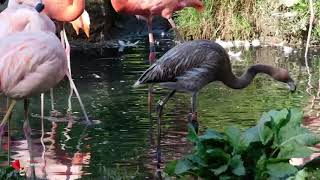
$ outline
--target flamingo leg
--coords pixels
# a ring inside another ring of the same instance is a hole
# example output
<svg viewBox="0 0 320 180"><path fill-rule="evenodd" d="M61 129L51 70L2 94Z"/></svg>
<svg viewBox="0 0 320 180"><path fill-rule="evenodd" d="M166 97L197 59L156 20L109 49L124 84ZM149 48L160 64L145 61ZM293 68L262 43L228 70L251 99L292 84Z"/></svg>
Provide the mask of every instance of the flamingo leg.
<svg viewBox="0 0 320 180"><path fill-rule="evenodd" d="M158 117L157 118L157 151L156 149L157 155L157 170L161 169L160 168L161 158L161 126L161 119L162 111L164 106L171 97L175 94L176 90L172 90L164 99L159 101L158 103L157 110ZM162 174L157 174L160 175ZM159 171L158 173L160 173Z"/></svg>
<svg viewBox="0 0 320 180"><path fill-rule="evenodd" d="M191 123L195 130L197 134L198 132L199 124L197 118L197 109L196 111L197 107L196 109L197 103L197 92L193 92L192 94L191 103L192 108L191 119Z"/></svg>
<svg viewBox="0 0 320 180"><path fill-rule="evenodd" d="M74 82L69 73L66 73L67 76L72 87L72 88L74 91L76 95L79 102L81 108L85 117L86 121L86 122L88 125L92 125L93 123L91 119L89 120L87 113L82 102L81 98L75 85Z"/></svg>
<svg viewBox="0 0 320 180"><path fill-rule="evenodd" d="M148 18L150 19L146 19L148 28L149 44L149 64L152 65L155 61L156 58L155 47L154 37L152 31L152 17ZM151 129L150 130L152 129L152 116L151 118L152 104L153 97L152 93L153 91L153 87L154 86L150 85L148 87L148 110L150 118L150 125ZM152 140L152 135L151 138Z"/></svg>
<svg viewBox="0 0 320 180"><path fill-rule="evenodd" d="M11 146L10 135L10 124L11 116L10 114L7 126L8 132L7 142L8 146L8 154L7 156L8 160L7 158L8 164L9 167L10 165L10 160L11 148L10 144ZM7 97L7 108L8 110L11 101L9 100L11 99Z"/></svg>
<svg viewBox="0 0 320 180"><path fill-rule="evenodd" d="M184 40L181 35L177 29L176 25L173 20L174 19L170 18L168 20L170 24L176 35L178 41L183 42L184 42Z"/></svg>
<svg viewBox="0 0 320 180"><path fill-rule="evenodd" d="M154 63L156 58L155 47L155 43L153 34L152 29L152 17L149 17L147 20L148 31L149 43L149 63L152 64Z"/></svg>
<svg viewBox="0 0 320 180"><path fill-rule="evenodd" d="M2 143L2 139L4 131L4 128L6 124L9 119L13 109L16 103L16 101L14 100L12 100L8 109L1 123L0 124L0 146Z"/></svg>
<svg viewBox="0 0 320 180"><path fill-rule="evenodd" d="M153 132L153 128L152 113L152 104L153 98L152 94L153 90L153 87L150 83L148 86L148 113L150 125L149 132L150 138L149 136L150 140L150 143L154 142L152 141L153 137L152 132Z"/></svg>
<svg viewBox="0 0 320 180"><path fill-rule="evenodd" d="M68 71L71 78L72 76L71 70L70 53L70 45L67 38L64 26L63 27L63 31L62 31L65 42L65 47L67 56L68 66ZM70 93L68 99L68 107L67 111L68 115L72 116L71 115L72 111L72 105L71 101L73 94L73 89L71 83L70 84Z"/></svg>
<svg viewBox="0 0 320 180"><path fill-rule="evenodd" d="M29 109L28 108L29 104L29 100L28 99L24 99L24 123L23 127L25 136L27 140L28 148L30 156L30 161L31 175L31 179L35 179L35 168L34 164L35 162L33 156L32 142L31 135L31 129L29 121L29 116L28 118L29 113Z"/></svg>

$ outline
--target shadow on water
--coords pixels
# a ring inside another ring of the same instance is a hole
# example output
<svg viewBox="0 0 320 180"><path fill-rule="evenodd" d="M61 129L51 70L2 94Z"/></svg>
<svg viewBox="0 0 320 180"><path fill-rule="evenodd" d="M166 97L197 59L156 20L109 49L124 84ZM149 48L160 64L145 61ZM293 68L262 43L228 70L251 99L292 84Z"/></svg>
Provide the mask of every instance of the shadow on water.
<svg viewBox="0 0 320 180"><path fill-rule="evenodd" d="M68 127L68 123L61 122L56 123L45 120L45 132L44 141L46 150L42 159L43 149L40 142L41 130L41 121L37 116L40 112L40 97L36 96L31 99L31 112L35 115L30 118L33 131L33 141L36 171L37 177L44 179L114 179L118 178L129 179L153 179L156 161L155 157L156 135L155 127L156 123L155 105L158 100L166 95L168 91L155 85L153 109L150 122L147 105L147 86L136 89L131 88L135 81L149 65L147 43L146 39L137 39L141 42L135 47L126 48L121 52L114 48L96 46L82 51L74 50L72 54L72 70L74 79L90 117L101 121L101 123L91 128L86 129L82 124L76 123ZM298 91L294 94L290 94L284 85L274 81L264 75L259 75L249 87L243 90L232 90L217 82L208 85L199 94L199 109L200 131L208 127L221 130L228 125L237 125L243 128L252 126L258 119L263 111L288 107L295 107L304 108L306 112L313 110L308 116L318 117L319 97L317 93L319 74L319 56L310 55L309 68L312 75L309 82L314 87L307 93L308 83L308 75L303 58L303 52L299 50L288 57L284 56L281 49L264 47L243 52L242 61L232 61L234 72L239 75L250 65L256 63L265 63L289 69L298 85ZM191 145L186 141L187 127L187 115L190 110L190 95L177 93L167 104L164 110L162 126L162 152L164 162L180 157L190 151ZM29 155L22 129L23 121L23 104L19 102L11 121L12 135L11 139L12 153L11 159L19 159L24 165L28 164ZM69 87L67 81L63 81L55 90L55 108L65 114ZM159 57L174 44L170 39L162 39L157 50ZM77 100L73 98L73 105L74 115L78 117L82 116ZM47 93L45 103L45 115L49 117L50 106L49 93ZM6 143L4 143L4 152L0 154L1 166L6 164ZM313 101L315 105L310 107Z"/></svg>

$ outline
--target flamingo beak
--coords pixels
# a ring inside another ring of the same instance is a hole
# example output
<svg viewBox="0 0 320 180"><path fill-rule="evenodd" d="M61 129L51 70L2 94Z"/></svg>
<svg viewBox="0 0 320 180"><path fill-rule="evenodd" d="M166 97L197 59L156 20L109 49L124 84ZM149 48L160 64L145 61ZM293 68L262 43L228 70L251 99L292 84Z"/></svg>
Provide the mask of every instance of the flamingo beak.
<svg viewBox="0 0 320 180"><path fill-rule="evenodd" d="M85 9L82 15L81 15L83 22L83 29L85 33L88 38L90 37L90 17L87 11Z"/></svg>
<svg viewBox="0 0 320 180"><path fill-rule="evenodd" d="M83 30L88 38L90 37L90 18L88 12L84 10L83 14L77 19L76 20L71 22L71 23L73 27L76 32L77 35L79 35L79 29L83 29Z"/></svg>
<svg viewBox="0 0 320 180"><path fill-rule="evenodd" d="M294 81L293 80L289 80L287 83L289 89L291 93L294 93L295 92L297 87Z"/></svg>
<svg viewBox="0 0 320 180"><path fill-rule="evenodd" d="M78 23L80 23L78 19L76 19L76 20L71 22L72 26L75 31L78 36L79 34L80 24Z"/></svg>

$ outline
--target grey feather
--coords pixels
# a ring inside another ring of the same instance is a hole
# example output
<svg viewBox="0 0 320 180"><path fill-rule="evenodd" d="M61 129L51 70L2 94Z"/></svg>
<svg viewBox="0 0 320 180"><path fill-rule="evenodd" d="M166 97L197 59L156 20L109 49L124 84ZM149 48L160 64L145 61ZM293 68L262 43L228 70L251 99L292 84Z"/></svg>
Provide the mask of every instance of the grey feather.
<svg viewBox="0 0 320 180"><path fill-rule="evenodd" d="M193 91L199 89L209 82L214 81L217 77L215 74L219 71L219 67L224 64L226 60L229 61L229 57L221 46L211 41L205 40L196 40L183 43L176 46L163 55L157 62L147 69L134 85L135 86L148 83L163 83L161 84L168 87L170 83L170 87L174 87L181 90L188 91Z"/></svg>

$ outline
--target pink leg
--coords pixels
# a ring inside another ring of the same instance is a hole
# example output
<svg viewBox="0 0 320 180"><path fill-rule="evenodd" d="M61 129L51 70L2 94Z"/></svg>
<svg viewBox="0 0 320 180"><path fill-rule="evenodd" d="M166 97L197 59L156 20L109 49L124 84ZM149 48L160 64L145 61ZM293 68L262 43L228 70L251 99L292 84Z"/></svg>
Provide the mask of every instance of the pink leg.
<svg viewBox="0 0 320 180"><path fill-rule="evenodd" d="M70 45L67 38L65 30L65 28L63 28L63 35L65 42L65 50L67 55L68 65L68 69L70 77L72 77L71 69L70 54ZM67 112L70 117L69 118L71 117L72 110L72 106L71 99L73 94L74 88L73 90L72 86L70 82L70 93L68 99L68 107Z"/></svg>
<svg viewBox="0 0 320 180"><path fill-rule="evenodd" d="M88 125L93 125L93 123L91 119L89 120L88 116L81 99L77 89L73 81L73 80L68 72L66 72L66 74L69 80L70 84L71 85L73 90L74 90L75 94L77 97L81 108L85 117L86 121Z"/></svg>
<svg viewBox="0 0 320 180"><path fill-rule="evenodd" d="M32 142L31 135L31 130L29 122L29 116L28 118L29 111L28 109L29 103L28 99L25 99L24 102L24 125L23 127L25 136L27 140L28 147L30 158L31 177L33 179L35 179L35 168L34 164L35 162L33 156Z"/></svg>
<svg viewBox="0 0 320 180"><path fill-rule="evenodd" d="M11 114L14 107L16 103L15 99L14 101L13 99L10 103L10 104L9 108L8 108L6 113L1 123L0 124L0 151L2 147L2 138L4 133L4 129L6 124L9 119L10 121ZM10 136L10 132L8 132L8 136Z"/></svg>
<svg viewBox="0 0 320 180"><path fill-rule="evenodd" d="M177 29L175 24L172 18L169 18L168 20L170 24L171 25L173 30L174 30L178 41L183 42L184 42L184 40L181 35Z"/></svg>
<svg viewBox="0 0 320 180"><path fill-rule="evenodd" d="M155 48L155 44L154 37L152 31L152 17L149 17L147 21L148 30L149 42L149 47L150 51L149 56L149 63L152 64L155 62L156 58Z"/></svg>
<svg viewBox="0 0 320 180"><path fill-rule="evenodd" d="M10 156L11 148L10 144L11 146L10 131L10 124L11 116L10 114L7 126L8 131L7 129L8 134L7 132L8 136L7 137L8 151L7 157L8 165L9 167L10 165ZM9 98L7 98L7 110L9 107L9 102L10 102Z"/></svg>

